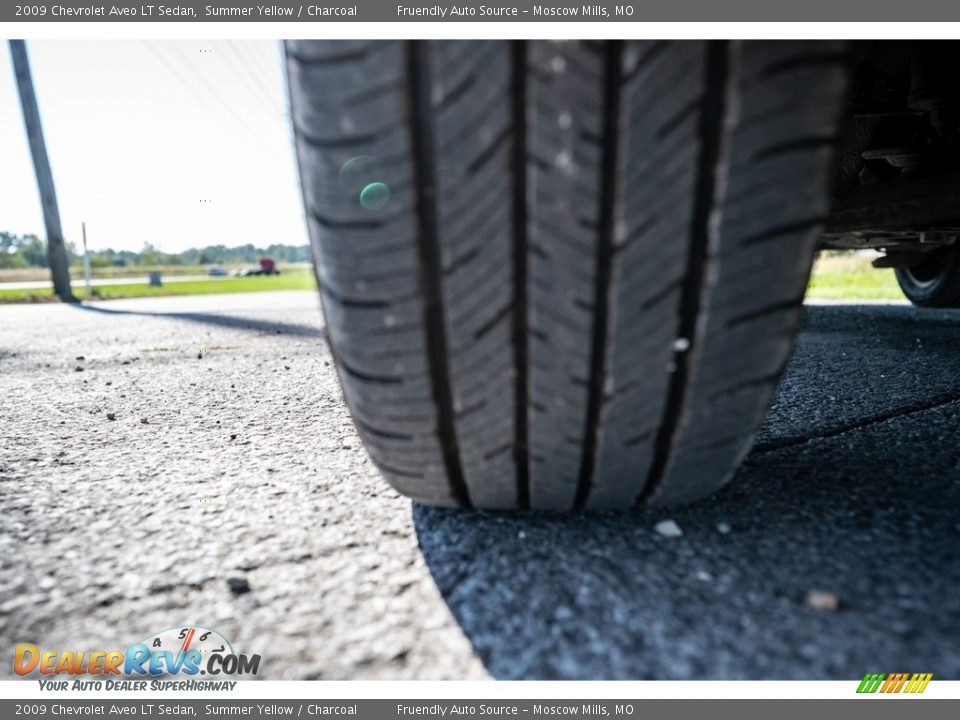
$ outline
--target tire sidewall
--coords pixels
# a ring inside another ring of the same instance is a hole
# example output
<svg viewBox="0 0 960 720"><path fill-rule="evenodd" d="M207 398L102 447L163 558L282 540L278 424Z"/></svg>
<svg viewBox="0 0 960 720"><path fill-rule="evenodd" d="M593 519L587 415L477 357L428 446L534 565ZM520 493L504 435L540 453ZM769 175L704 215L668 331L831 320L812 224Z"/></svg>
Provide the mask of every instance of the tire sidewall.
<svg viewBox="0 0 960 720"><path fill-rule="evenodd" d="M960 252L955 244L944 253L945 261L938 277L928 285L919 285L908 270L899 268L895 269L895 274L898 284L905 295L913 304L924 307L955 307L960 299Z"/></svg>

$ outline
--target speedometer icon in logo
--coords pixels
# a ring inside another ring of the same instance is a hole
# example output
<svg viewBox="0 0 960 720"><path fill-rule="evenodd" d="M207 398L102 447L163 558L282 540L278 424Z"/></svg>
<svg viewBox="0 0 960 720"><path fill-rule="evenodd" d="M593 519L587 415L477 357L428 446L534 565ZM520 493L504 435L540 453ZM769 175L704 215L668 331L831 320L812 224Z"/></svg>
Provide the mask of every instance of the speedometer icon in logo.
<svg viewBox="0 0 960 720"><path fill-rule="evenodd" d="M225 656L234 654L231 644L217 631L200 626L187 626L167 629L147 637L142 642L149 649L152 666L167 668L163 675L175 674L180 668L187 666L200 667L200 674L206 674L204 669L210 657L215 654Z"/></svg>

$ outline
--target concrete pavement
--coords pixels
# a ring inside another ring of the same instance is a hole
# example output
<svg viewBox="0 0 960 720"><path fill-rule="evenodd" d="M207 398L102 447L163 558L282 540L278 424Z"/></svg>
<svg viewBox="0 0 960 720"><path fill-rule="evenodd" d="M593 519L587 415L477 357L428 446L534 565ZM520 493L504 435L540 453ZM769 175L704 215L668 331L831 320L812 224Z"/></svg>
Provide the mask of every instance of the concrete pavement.
<svg viewBox="0 0 960 720"><path fill-rule="evenodd" d="M960 450L960 314L895 306L810 306L798 347L759 443L734 482L715 497L690 507L614 516L512 516L414 508L382 483L360 445L339 394L314 294L292 292L115 301L81 308L59 305L3 306L0 313L0 645L5 654L19 641L63 649L125 646L163 628L194 623L217 629L241 651L262 653L267 678L858 678L868 671L924 671L960 679ZM683 535L668 538L654 528L659 521L674 520Z"/></svg>

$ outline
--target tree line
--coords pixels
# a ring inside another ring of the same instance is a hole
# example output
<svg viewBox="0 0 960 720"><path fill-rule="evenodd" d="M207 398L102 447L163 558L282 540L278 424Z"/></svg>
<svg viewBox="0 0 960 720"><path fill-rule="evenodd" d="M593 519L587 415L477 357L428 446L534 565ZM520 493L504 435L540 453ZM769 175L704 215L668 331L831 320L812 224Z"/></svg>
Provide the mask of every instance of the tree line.
<svg viewBox="0 0 960 720"><path fill-rule="evenodd" d="M140 251L104 249L90 251L91 267L140 267L223 264L252 264L264 257L269 257L279 262L307 262L311 259L308 245L271 244L265 247L257 247L252 244L230 247L223 245L213 245L189 249L179 253L166 253L146 242ZM0 269L14 269L35 267L47 268L48 260L44 243L38 236L31 234L20 235L0 230ZM70 265L79 266L82 262L82 250L78 250L74 243L66 242Z"/></svg>

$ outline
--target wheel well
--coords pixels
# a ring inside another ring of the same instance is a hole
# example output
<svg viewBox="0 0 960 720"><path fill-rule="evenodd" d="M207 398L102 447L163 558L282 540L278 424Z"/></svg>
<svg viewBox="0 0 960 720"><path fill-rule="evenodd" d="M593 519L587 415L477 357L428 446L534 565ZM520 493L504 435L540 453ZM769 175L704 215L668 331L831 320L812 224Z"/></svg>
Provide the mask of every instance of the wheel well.
<svg viewBox="0 0 960 720"><path fill-rule="evenodd" d="M832 208L821 243L822 247L839 249L874 248L887 251L891 264L916 261L917 254L956 243L960 232L960 139L960 85L955 80L955 68L960 66L960 42L916 41L870 41L851 44L851 75L837 142Z"/></svg>

